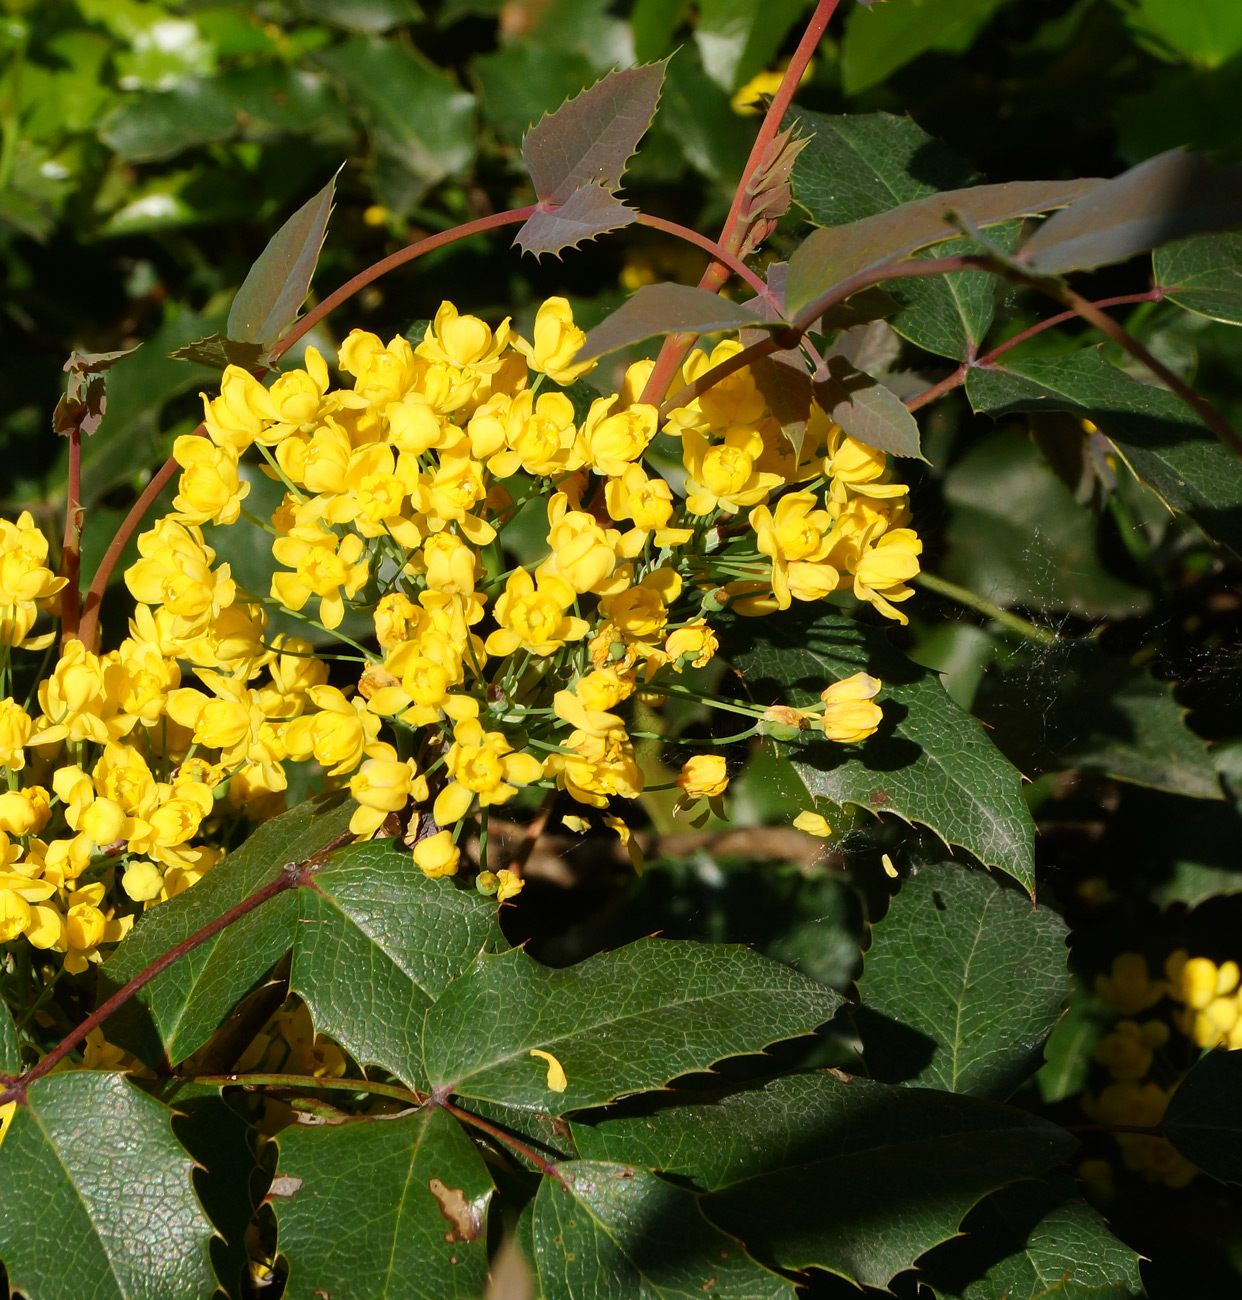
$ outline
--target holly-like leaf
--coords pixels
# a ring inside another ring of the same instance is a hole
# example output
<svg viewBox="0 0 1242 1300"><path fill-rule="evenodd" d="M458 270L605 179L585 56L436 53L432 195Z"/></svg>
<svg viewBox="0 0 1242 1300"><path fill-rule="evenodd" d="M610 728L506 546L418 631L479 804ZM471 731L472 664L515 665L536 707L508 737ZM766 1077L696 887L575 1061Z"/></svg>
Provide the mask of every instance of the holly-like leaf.
<svg viewBox="0 0 1242 1300"><path fill-rule="evenodd" d="M998 278L986 272L963 272L941 276L893 281L885 287L903 309L892 321L893 328L901 335L925 350L961 361L975 358L993 319L998 290ZM989 239L1006 252L1011 251L1021 229L1021 222L1014 221L993 226L989 231ZM937 256L978 255L985 250L974 240L963 238L940 245Z"/></svg>
<svg viewBox="0 0 1242 1300"><path fill-rule="evenodd" d="M887 715L878 732L858 746L844 746L820 742L788 750L792 767L807 789L808 801L820 796L838 804L856 804L874 813L886 812L929 827L948 843L965 848L989 866L999 867L1030 889L1034 886L1033 825L1021 794L1019 774L997 750L979 723L954 703L936 677L893 650L882 631L864 627L837 611L793 611L761 621L739 617L728 624L722 642L729 658L742 673L752 698L764 704L785 703L801 708L817 701L823 687L864 670L884 681L878 700Z"/></svg>
<svg viewBox="0 0 1242 1300"><path fill-rule="evenodd" d="M307 295L325 235L333 200L335 177L286 221L269 242L246 276L232 303L225 331L227 339L271 345L292 325Z"/></svg>
<svg viewBox="0 0 1242 1300"><path fill-rule="evenodd" d="M743 947L645 939L561 970L541 966L519 949L479 958L472 969L452 983L427 1014L424 1033L426 1075L435 1090L558 1114L607 1101L627 1093L660 1087L677 1075L706 1068L728 1056L759 1051L774 1041L809 1033L831 1017L842 1000L836 992ZM531 1050L549 1053L565 1072L559 1089L552 1063Z"/></svg>
<svg viewBox="0 0 1242 1300"><path fill-rule="evenodd" d="M1037 1175L1068 1155L1076 1144L1063 1130L1022 1111L978 1099L925 1089L906 1089L820 1072L780 1077L729 1095L681 1101L678 1093L639 1100L626 1117L573 1126L584 1156L661 1170L707 1193L702 1207L711 1220L742 1239L758 1258L786 1268L822 1267L864 1285L882 1287L927 1250L954 1235L964 1215L981 1197L1012 1181Z"/></svg>
<svg viewBox="0 0 1242 1300"><path fill-rule="evenodd" d="M593 358L652 336L682 332L699 334L746 329L766 329L784 322L773 322L747 305L739 304L699 288L670 282L641 287L625 304L590 331L575 358L576 362Z"/></svg>
<svg viewBox="0 0 1242 1300"><path fill-rule="evenodd" d="M1216 1049L1205 1054L1176 1089L1165 1112L1161 1126L1166 1137L1181 1154L1212 1176L1226 1182L1242 1184L1242 1054Z"/></svg>
<svg viewBox="0 0 1242 1300"><path fill-rule="evenodd" d="M1066 355L1015 361L1003 367L973 368L967 378L967 394L975 410L996 417L1015 411L1064 410L1092 421L1138 477L1154 490L1171 510L1181 511L1196 521L1208 534L1242 554L1242 464L1169 391L1139 382L1104 360L1094 348Z"/></svg>
<svg viewBox="0 0 1242 1300"><path fill-rule="evenodd" d="M428 1107L414 1114L353 1120L340 1124L289 1127L280 1134L278 1174L271 1193L279 1224L279 1249L289 1262L288 1300L314 1300L318 1296L385 1296L395 1300L476 1300L483 1293L487 1272L486 1215L493 1185L479 1152L458 1123L442 1110Z"/></svg>
<svg viewBox="0 0 1242 1300"><path fill-rule="evenodd" d="M1232 324L1242 324L1242 233L1200 235L1166 244L1153 253L1153 266L1155 282L1171 300L1189 311Z"/></svg>
<svg viewBox="0 0 1242 1300"><path fill-rule="evenodd" d="M1142 163L1103 185L1043 223L1024 244L1015 259L1040 274L1059 274L1119 262L1170 241L1203 232L1225 230L1242 223L1242 166L1221 166L1180 150L1171 150Z"/></svg>
<svg viewBox="0 0 1242 1300"><path fill-rule="evenodd" d="M875 925L858 986L864 1058L872 1075L887 1082L907 1082L1003 1101L1039 1066L1044 1042L1059 1018L1070 987L1065 946L1067 927L1059 916L985 873L948 864L924 866L904 881L885 918Z"/></svg>
<svg viewBox="0 0 1242 1300"><path fill-rule="evenodd" d="M376 1063L416 1087L423 1081L419 1041L425 1009L482 950L506 947L496 920L496 904L447 880L430 880L412 865L409 852L388 839L342 849L315 877L315 888L299 890L289 984L309 1005L317 1031L332 1036L362 1065Z"/></svg>
<svg viewBox="0 0 1242 1300"><path fill-rule="evenodd" d="M1174 699L1171 685L1102 652L1094 641L1065 648L1045 665L1029 666L1011 680L994 676L979 710L999 747L1029 776L1070 770L1109 777L1196 798L1222 800L1219 777L1206 746L1186 725L1186 711Z"/></svg>
<svg viewBox="0 0 1242 1300"><path fill-rule="evenodd" d="M0 1156L0 1254L12 1288L32 1300L161 1300L212 1296L216 1284L208 1260L208 1243L213 1231L191 1187L192 1162L173 1137L169 1109L134 1086L120 1073L81 1070L50 1074L29 1087L26 1105L17 1107Z"/></svg>
<svg viewBox="0 0 1242 1300"><path fill-rule="evenodd" d="M878 450L894 455L922 459L919 429L913 415L894 392L866 373L854 369L841 354L828 358L828 374L814 384L815 393L821 407L848 435Z"/></svg>
<svg viewBox="0 0 1242 1300"><path fill-rule="evenodd" d="M786 310L791 317L799 315L809 304L851 276L895 262L924 247L958 236L962 231L950 218L957 214L981 228L1070 204L1104 183L1094 178L1071 181L1027 181L974 187L937 193L847 225L815 230L792 255L789 263Z"/></svg>
<svg viewBox="0 0 1242 1300"><path fill-rule="evenodd" d="M1057 1174L1047 1180L1022 1182L986 1198L963 1223L964 1235L937 1248L919 1261L920 1280L938 1297L957 1297L961 1300L1040 1300L1055 1295L1096 1297L1100 1300L1117 1300L1144 1294L1139 1269L1140 1256L1115 1237L1101 1216L1080 1197L1070 1178Z"/></svg>
<svg viewBox="0 0 1242 1300"><path fill-rule="evenodd" d="M543 1300L574 1300L604 1294L648 1300L675 1300L702 1295L727 1300L794 1300L794 1285L751 1260L738 1242L704 1219L696 1195L658 1179L650 1171L622 1164L582 1161L558 1165L559 1180L545 1177L537 1193L532 1222L533 1254Z"/></svg>
<svg viewBox="0 0 1242 1300"><path fill-rule="evenodd" d="M665 71L663 62L612 72L547 116L527 132L522 144L523 158L541 204L564 205L582 186L596 186L611 194L620 186L625 167L655 115Z"/></svg>
<svg viewBox="0 0 1242 1300"><path fill-rule="evenodd" d="M146 986L109 1020L109 1037L153 1066L182 1060L203 1045L232 1008L261 981L292 944L298 906L294 890L278 895L194 950ZM275 877L285 863L301 861L320 850L346 828L353 804L340 794L306 802L259 827L236 852L230 854L194 887L145 914L100 969L98 998L102 1000L158 958Z"/></svg>
<svg viewBox="0 0 1242 1300"><path fill-rule="evenodd" d="M575 247L582 241L625 226L636 220L638 213L599 184L586 184L575 190L562 205L536 211L521 227L513 240L522 250L537 257L545 253L558 254L566 248Z"/></svg>
<svg viewBox="0 0 1242 1300"><path fill-rule="evenodd" d="M269 345L259 342L233 339L217 332L209 336L173 350L168 355L175 359L186 360L222 371L230 365L236 365L252 372L262 365Z"/></svg>
<svg viewBox="0 0 1242 1300"><path fill-rule="evenodd" d="M883 113L839 115L824 115L798 109L786 118L786 125L796 124L809 141L797 159L791 176L795 199L817 226L840 226L887 211L899 205L946 190L960 189L972 180L972 169L942 143L923 131L911 118Z"/></svg>

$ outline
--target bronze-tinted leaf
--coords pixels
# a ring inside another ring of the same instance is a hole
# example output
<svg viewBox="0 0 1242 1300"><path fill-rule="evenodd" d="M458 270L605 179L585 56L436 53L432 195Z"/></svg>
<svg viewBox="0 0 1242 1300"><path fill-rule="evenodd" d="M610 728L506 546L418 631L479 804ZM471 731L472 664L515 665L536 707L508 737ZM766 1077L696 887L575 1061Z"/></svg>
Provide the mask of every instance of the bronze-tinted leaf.
<svg viewBox="0 0 1242 1300"><path fill-rule="evenodd" d="M612 72L547 116L527 132L522 145L523 157L541 203L565 204L581 186L596 186L611 194L619 187L625 167L654 116L665 71L664 62Z"/></svg>
<svg viewBox="0 0 1242 1300"><path fill-rule="evenodd" d="M539 256L545 253L558 254L566 248L575 246L580 242L629 224L639 215L601 185L588 184L574 191L564 203L553 209L536 211L520 228L514 241L525 252Z"/></svg>
<svg viewBox="0 0 1242 1300"><path fill-rule="evenodd" d="M263 343L242 341L216 333L176 349L167 354L173 358L186 360L223 371L232 363L248 370L253 370L262 365L267 346Z"/></svg>
<svg viewBox="0 0 1242 1300"><path fill-rule="evenodd" d="M66 393L59 400L54 410L52 420L54 430L59 434L67 436L75 427L88 436L96 433L106 409L106 371L137 349L133 348L94 355L74 350L62 368L69 376Z"/></svg>
<svg viewBox="0 0 1242 1300"><path fill-rule="evenodd" d="M912 414L894 392L864 372L854 369L843 355L828 358L828 376L815 383L815 394L822 408L850 437L888 454L924 459L921 452L918 426Z"/></svg>
<svg viewBox="0 0 1242 1300"><path fill-rule="evenodd" d="M1170 241L1200 232L1221 230L1242 224L1242 166L1222 166L1177 149L1148 160L1099 187L1042 225L1026 243L1016 258L1038 273L1056 274L1118 262Z"/></svg>

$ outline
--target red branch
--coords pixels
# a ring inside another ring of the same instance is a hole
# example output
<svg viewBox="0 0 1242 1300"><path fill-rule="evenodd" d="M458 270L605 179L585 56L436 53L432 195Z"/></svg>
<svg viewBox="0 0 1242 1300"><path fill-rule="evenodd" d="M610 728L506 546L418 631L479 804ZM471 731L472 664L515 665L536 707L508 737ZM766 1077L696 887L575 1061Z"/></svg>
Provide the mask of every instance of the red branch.
<svg viewBox="0 0 1242 1300"><path fill-rule="evenodd" d="M554 1178L564 1186L564 1181L555 1164L547 1161L537 1153L499 1127L448 1102L433 1099L429 1104L443 1109L462 1122L477 1128L524 1157L537 1167L543 1175Z"/></svg>

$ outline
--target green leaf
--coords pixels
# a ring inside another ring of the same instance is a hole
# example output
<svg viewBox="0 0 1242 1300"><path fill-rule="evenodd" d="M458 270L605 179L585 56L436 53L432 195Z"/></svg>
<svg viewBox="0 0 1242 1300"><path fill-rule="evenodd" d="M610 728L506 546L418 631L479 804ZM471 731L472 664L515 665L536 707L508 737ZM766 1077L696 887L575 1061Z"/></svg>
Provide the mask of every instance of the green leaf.
<svg viewBox="0 0 1242 1300"><path fill-rule="evenodd" d="M599 185L587 184L574 191L568 200L552 211L537 210L519 229L514 241L523 251L538 257L545 253L559 254L567 248L576 246L582 241L624 227L637 219L638 213Z"/></svg>
<svg viewBox="0 0 1242 1300"><path fill-rule="evenodd" d="M1199 799L1223 800L1218 774L1204 742L1186 726L1186 711L1174 700L1171 683L1155 681L1147 672L1102 652L1094 642L1063 647L1053 659L1022 668L1011 680L994 679L980 710L1000 748L1030 777L1069 770L1108 777Z"/></svg>
<svg viewBox="0 0 1242 1300"><path fill-rule="evenodd" d="M699 49L704 69L713 80L728 92L732 92L767 67L777 54L789 29L808 7L807 0L700 0L694 39Z"/></svg>
<svg viewBox="0 0 1242 1300"><path fill-rule="evenodd" d="M927 825L946 842L967 849L987 865L1001 868L1031 890L1034 886L1033 825L1021 794L1019 774L994 746L979 723L952 701L934 674L917 666L891 647L883 631L864 627L837 611L795 611L761 620L732 619L721 639L726 654L743 675L752 699L765 704L779 702L806 708L832 682L866 670L885 683L878 699L887 717L877 733L856 747L823 742L788 751L791 763L811 799L818 797Z"/></svg>
<svg viewBox="0 0 1242 1300"><path fill-rule="evenodd" d="M1115 1022L1115 1011L1097 1000L1076 984L1071 992L1066 1011L1044 1044L1044 1062L1035 1076L1041 1098L1046 1106L1083 1092L1092 1066L1091 1052L1095 1043Z"/></svg>
<svg viewBox="0 0 1242 1300"><path fill-rule="evenodd" d="M653 140L663 133L679 154L706 178L732 186L739 181L747 159L752 138L747 132L745 120L730 110L728 95L703 71L693 46L684 46L670 58L659 114L653 130Z"/></svg>
<svg viewBox="0 0 1242 1300"><path fill-rule="evenodd" d="M1219 1049L1206 1053L1176 1089L1165 1112L1161 1125L1165 1136L1180 1153L1210 1175L1225 1182L1242 1184L1242 1054Z"/></svg>
<svg viewBox="0 0 1242 1300"><path fill-rule="evenodd" d="M786 315L793 319L811 303L853 275L899 261L919 249L960 235L960 228L950 217L967 217L975 226L985 227L1070 204L1103 183L1096 179L1071 181L1023 181L942 191L846 225L815 230L794 252L790 259L787 283Z"/></svg>
<svg viewBox="0 0 1242 1300"><path fill-rule="evenodd" d="M298 890L298 916L291 938L293 948L289 984L309 1005L317 1031L331 1036L362 1065L376 1063L416 1087L423 1078L419 1042L425 1010L482 950L506 947L497 923L495 903L448 880L430 880L412 866L408 851L388 839L346 847L315 875L315 889Z"/></svg>
<svg viewBox="0 0 1242 1300"><path fill-rule="evenodd" d="M1170 509L1188 514L1211 536L1242 553L1242 466L1171 392L1137 381L1110 364L1093 348L1066 355L1012 362L1008 365L972 369L967 379L967 393L974 410L997 417L1015 411L1064 410L1093 421L1140 480L1153 489Z"/></svg>
<svg viewBox="0 0 1242 1300"><path fill-rule="evenodd" d="M271 1193L279 1221L279 1248L289 1262L288 1300L313 1300L317 1296L384 1296L396 1300L478 1300L487 1276L486 1215L493 1184L476 1146L446 1111L428 1107L412 1115L354 1120L338 1125L286 1128L280 1135L278 1176Z"/></svg>
<svg viewBox="0 0 1242 1300"><path fill-rule="evenodd" d="M533 1252L543 1300L583 1300L589 1296L641 1297L645 1300L684 1300L702 1295L728 1300L794 1300L793 1284L755 1264L737 1243L703 1218L696 1195L661 1181L648 1171L618 1164L582 1161L558 1165L561 1181L545 1177L537 1193L533 1218Z"/></svg>
<svg viewBox="0 0 1242 1300"><path fill-rule="evenodd" d="M273 345L295 320L308 292L323 242L332 205L336 176L286 221L272 238L247 274L233 301L225 331L229 339Z"/></svg>
<svg viewBox="0 0 1242 1300"><path fill-rule="evenodd" d="M641 63L649 62L663 57L670 52L674 34L681 20L686 4L683 0L637 0L630 16L630 22L633 32L636 59Z"/></svg>
<svg viewBox="0 0 1242 1300"><path fill-rule="evenodd" d="M820 1071L778 1078L733 1094L680 1104L681 1094L653 1096L630 1105L630 1117L573 1126L583 1155L661 1170L709 1193L703 1208L714 1223L739 1236L760 1257L786 1268L821 1267L861 1284L882 1287L933 1246L953 1236L966 1212L983 1196L1012 1181L1036 1175L1071 1154L1076 1142L1058 1127L1008 1106L928 1089L904 1089Z"/></svg>
<svg viewBox="0 0 1242 1300"><path fill-rule="evenodd" d="M9 1008L0 1001L0 1074L15 1076L19 1074L22 1068L20 1050L15 1024Z"/></svg>
<svg viewBox="0 0 1242 1300"><path fill-rule="evenodd" d="M1125 8L1126 22L1136 32L1156 38L1159 43L1200 67L1215 68L1242 52L1242 10L1230 0L1137 0L1137 4Z"/></svg>
<svg viewBox="0 0 1242 1300"><path fill-rule="evenodd" d="M13 1289L34 1300L161 1300L211 1296L216 1284L207 1259L211 1227L190 1186L192 1162L173 1137L169 1110L117 1073L77 1070L49 1075L30 1086L27 1105L17 1107L0 1157L0 1254Z"/></svg>
<svg viewBox="0 0 1242 1300"><path fill-rule="evenodd" d="M204 1044L234 1005L262 980L292 943L298 907L295 891L288 891L265 903L170 967L121 1008L109 1022L109 1037L152 1065L182 1060ZM166 952L276 877L284 863L300 861L323 848L346 827L354 805L340 794L309 801L265 823L191 889L146 913L100 969L98 998L100 1002Z"/></svg>
<svg viewBox="0 0 1242 1300"><path fill-rule="evenodd" d="M1052 1295L1096 1297L1100 1300L1116 1300L1143 1294L1138 1255L1113 1235L1103 1218L1078 1195L1071 1179L1059 1174L1046 1181L1027 1181L988 1196L965 1220L964 1235L936 1249L919 1262L920 1280L938 1296L974 1300L1039 1300Z"/></svg>
<svg viewBox="0 0 1242 1300"><path fill-rule="evenodd" d="M885 114L823 115L799 109L787 115L784 126L796 125L809 140L795 161L791 179L797 202L806 210L812 222L820 226L845 225L940 191L960 189L972 179L972 169L945 145L923 131L910 117Z"/></svg>
<svg viewBox="0 0 1242 1300"><path fill-rule="evenodd" d="M1171 300L1189 311L1232 324L1242 324L1242 233L1201 235L1170 243L1156 250L1153 257L1155 282Z"/></svg>
<svg viewBox="0 0 1242 1300"><path fill-rule="evenodd" d="M1201 232L1225 230L1242 222L1242 166L1221 166L1180 150L1170 150L1125 172L1045 221L1024 244L1015 259L1039 274L1057 274L1119 262L1173 240Z"/></svg>
<svg viewBox="0 0 1242 1300"><path fill-rule="evenodd" d="M434 1090L557 1114L605 1102L626 1093L661 1087L676 1075L707 1068L724 1057L758 1051L774 1041L809 1033L830 1018L842 1001L837 993L745 948L649 938L561 970L542 967L518 949L495 956L482 955L471 970L452 983L428 1013L423 1038L427 1076ZM548 1087L549 1063L531 1055L531 1048L548 1052L560 1062L568 1083L559 1094Z"/></svg>
<svg viewBox="0 0 1242 1300"><path fill-rule="evenodd" d="M843 88L847 95L853 95L878 84L919 55L938 46L963 45L1005 0L888 0L874 9L852 6L847 16L842 53Z"/></svg>
<svg viewBox="0 0 1242 1300"><path fill-rule="evenodd" d="M948 864L924 866L904 881L885 918L875 925L858 984L863 1054L872 1076L890 1082L908 1082L1001 1101L1039 1067L1044 1041L1059 1019L1070 985L1066 961L1066 925L1058 915L985 873Z"/></svg>
<svg viewBox="0 0 1242 1300"><path fill-rule="evenodd" d="M524 40L476 58L471 65L472 77L479 92L483 116L508 145L519 146L530 126L594 80L592 65L585 55L572 51L549 48Z"/></svg>
<svg viewBox="0 0 1242 1300"><path fill-rule="evenodd" d="M996 277L986 272L964 272L942 276L894 281L884 287L902 305L902 311L890 322L898 333L928 351L961 361L972 360L977 354L994 316L998 285ZM1007 252L1012 250L1021 229L1021 222L1015 221L991 227L989 239ZM938 248L938 256L979 255L985 250L972 239L951 240Z"/></svg>
<svg viewBox="0 0 1242 1300"><path fill-rule="evenodd" d="M167 355L174 359L185 360L222 371L232 364L251 371L260 367L268 348L263 342L232 339L220 333L216 333L204 338L172 350Z"/></svg>
<svg viewBox="0 0 1242 1300"><path fill-rule="evenodd" d="M668 282L640 287L622 306L589 332L575 360L590 359L653 336L687 331L700 334L747 329L767 330L777 324L759 315L749 307L695 287Z"/></svg>
<svg viewBox="0 0 1242 1300"><path fill-rule="evenodd" d="M541 204L564 205L581 186L596 185L611 193L619 187L627 163L654 117L665 72L663 62L612 72L532 126L522 142L522 154Z"/></svg>

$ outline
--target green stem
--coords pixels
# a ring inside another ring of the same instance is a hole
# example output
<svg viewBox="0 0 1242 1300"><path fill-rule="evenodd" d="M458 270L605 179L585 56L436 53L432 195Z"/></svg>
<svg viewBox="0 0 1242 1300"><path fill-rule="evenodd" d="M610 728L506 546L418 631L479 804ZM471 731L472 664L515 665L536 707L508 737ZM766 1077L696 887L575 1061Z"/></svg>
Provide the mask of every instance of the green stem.
<svg viewBox="0 0 1242 1300"><path fill-rule="evenodd" d="M1047 645L1059 644L1060 639L1054 632L1036 625L965 588L926 572L921 572L913 579L917 585L984 615L1005 628L1027 639Z"/></svg>
<svg viewBox="0 0 1242 1300"><path fill-rule="evenodd" d="M392 1098L416 1106L424 1105L426 1096L406 1088L363 1079L343 1078L323 1078L318 1076L274 1073L174 1075L173 1083L196 1083L208 1086L271 1087L304 1090L333 1090L370 1093Z"/></svg>

